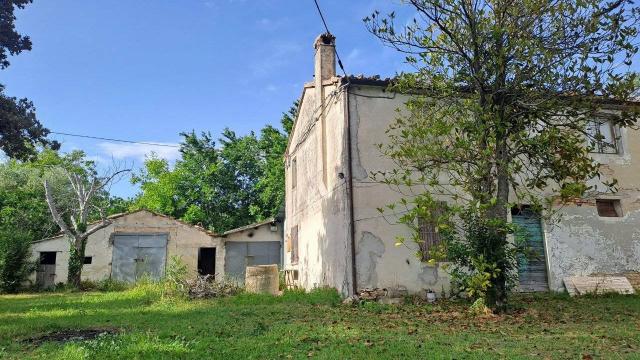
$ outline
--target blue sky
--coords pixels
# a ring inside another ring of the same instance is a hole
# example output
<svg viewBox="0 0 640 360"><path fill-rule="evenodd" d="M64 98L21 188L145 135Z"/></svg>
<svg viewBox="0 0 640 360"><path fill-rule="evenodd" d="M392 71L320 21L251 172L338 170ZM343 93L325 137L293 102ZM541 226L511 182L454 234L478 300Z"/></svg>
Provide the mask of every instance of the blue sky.
<svg viewBox="0 0 640 360"><path fill-rule="evenodd" d="M313 78L313 39L324 30L312 0L164 0L108 1L37 0L16 14L18 31L31 37L34 49L11 59L12 65L0 73L0 79L9 95L28 98L35 102L39 119L53 131L176 145L182 131L210 131L217 136L225 126L243 134L270 124L279 125L280 116L300 94L303 83ZM403 67L403 57L382 44L366 31L361 19L376 9L386 11L397 6L398 2L383 0L320 0L331 30L337 37L338 49L348 73L389 76ZM170 160L178 157L177 148L127 144L54 135L63 145L63 151L81 149L100 163L109 164L114 159L141 166L145 155L153 151ZM137 191L125 180L112 188L115 195L130 196Z"/></svg>

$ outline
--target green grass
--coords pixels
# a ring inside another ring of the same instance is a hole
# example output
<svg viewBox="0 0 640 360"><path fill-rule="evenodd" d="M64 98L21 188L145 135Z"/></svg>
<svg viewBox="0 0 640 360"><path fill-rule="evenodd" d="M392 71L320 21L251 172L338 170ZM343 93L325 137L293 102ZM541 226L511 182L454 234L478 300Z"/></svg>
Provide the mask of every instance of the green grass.
<svg viewBox="0 0 640 360"><path fill-rule="evenodd" d="M609 296L573 299L562 296L539 295L513 298L514 310L509 314L497 317L473 318L467 312L468 304L446 303L435 305L381 305L372 303L354 307L342 306L335 292L321 289L310 294L290 293L278 298L245 294L230 298L198 301L160 300L154 292L141 288L121 292L45 294L0 296L0 358L17 359L32 358L55 359L130 359L137 358L250 359L293 358L352 359L519 358L559 358L580 359L587 354L595 358L640 358L640 296ZM116 329L119 333L85 341L30 343L23 340L61 330L91 328Z"/></svg>

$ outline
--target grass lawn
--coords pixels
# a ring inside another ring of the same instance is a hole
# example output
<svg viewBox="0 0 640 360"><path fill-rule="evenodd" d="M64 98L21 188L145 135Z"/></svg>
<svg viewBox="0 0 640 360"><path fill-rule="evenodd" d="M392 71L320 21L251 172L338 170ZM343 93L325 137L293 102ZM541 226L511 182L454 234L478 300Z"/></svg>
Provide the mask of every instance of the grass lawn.
<svg viewBox="0 0 640 360"><path fill-rule="evenodd" d="M514 298L514 309L510 314L497 317L474 318L466 314L467 305L452 303L433 305L381 305L373 303L351 307L341 305L336 294L325 289L310 294L290 293L278 298L245 294L231 298L197 301L163 300L141 289L120 292L98 293L60 293L0 296L0 358L16 359L33 358L56 359L125 359L142 358L245 359L298 358L350 359L519 358L587 359L594 358L640 358L640 296L609 296L573 299L561 296L539 295ZM62 330L95 329L114 333L100 335L92 340L48 341L43 335L55 335Z"/></svg>

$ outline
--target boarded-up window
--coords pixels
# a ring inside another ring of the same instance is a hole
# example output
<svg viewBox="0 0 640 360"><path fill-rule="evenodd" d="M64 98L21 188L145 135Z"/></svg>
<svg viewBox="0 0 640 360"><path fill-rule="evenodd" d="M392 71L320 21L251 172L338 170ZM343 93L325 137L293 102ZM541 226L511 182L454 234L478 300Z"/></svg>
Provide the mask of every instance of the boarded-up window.
<svg viewBox="0 0 640 360"><path fill-rule="evenodd" d="M297 161L295 158L292 160L291 169L292 167L291 174L291 183L292 189L295 189L297 185Z"/></svg>
<svg viewBox="0 0 640 360"><path fill-rule="evenodd" d="M291 229L291 237L290 235L291 243L291 263L296 264L298 261L298 224Z"/></svg>
<svg viewBox="0 0 640 360"><path fill-rule="evenodd" d="M594 119L587 124L587 132L589 135L589 142L594 148L592 151L596 153L613 154L618 154L618 144L616 130L612 123L605 119Z"/></svg>
<svg viewBox="0 0 640 360"><path fill-rule="evenodd" d="M427 261L431 259L431 253L434 248L440 244L442 240L437 225L437 219L442 215L447 203L441 202L439 206L431 211L431 217L418 217L418 223L420 239L419 247L422 255L422 261Z"/></svg>
<svg viewBox="0 0 640 360"><path fill-rule="evenodd" d="M610 199L596 199L596 205L599 217L621 217L622 215L620 200Z"/></svg>

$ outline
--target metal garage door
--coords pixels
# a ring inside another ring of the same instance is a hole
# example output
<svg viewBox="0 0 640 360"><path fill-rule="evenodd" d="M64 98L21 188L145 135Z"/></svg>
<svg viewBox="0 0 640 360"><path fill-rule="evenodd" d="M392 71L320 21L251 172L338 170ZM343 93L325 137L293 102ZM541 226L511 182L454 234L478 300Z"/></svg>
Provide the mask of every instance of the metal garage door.
<svg viewBox="0 0 640 360"><path fill-rule="evenodd" d="M540 217L529 209L525 208L512 214L512 222L520 226L516 236L520 236L525 237L526 243L531 253L528 256L520 255L518 259L519 286L519 290L527 292L536 291L548 291L546 263L542 226Z"/></svg>
<svg viewBox="0 0 640 360"><path fill-rule="evenodd" d="M146 274L151 278L156 280L161 278L164 273L166 256L167 234L123 234L114 236L114 241L112 265L112 278L116 280L128 282L134 282L142 277Z"/></svg>
<svg viewBox="0 0 640 360"><path fill-rule="evenodd" d="M225 274L227 277L238 281L244 284L245 272L246 266L259 265L266 265L275 264L280 265L280 242L225 242Z"/></svg>

